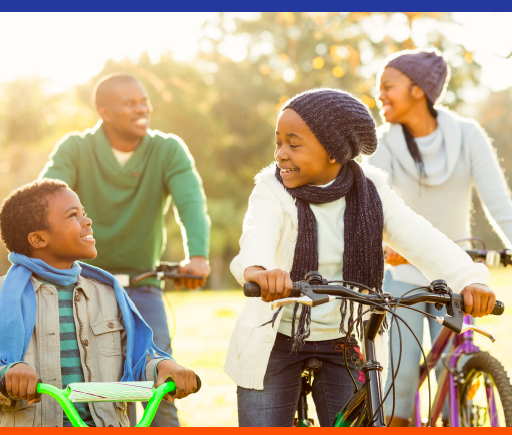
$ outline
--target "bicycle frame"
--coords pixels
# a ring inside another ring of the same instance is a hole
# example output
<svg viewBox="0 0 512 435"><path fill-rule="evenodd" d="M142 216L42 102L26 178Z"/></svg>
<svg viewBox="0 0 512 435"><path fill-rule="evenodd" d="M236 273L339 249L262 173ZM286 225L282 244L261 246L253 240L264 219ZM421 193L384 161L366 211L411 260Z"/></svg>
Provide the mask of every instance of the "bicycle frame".
<svg viewBox="0 0 512 435"><path fill-rule="evenodd" d="M420 402L419 389L425 381L427 377L427 373L435 367L446 348L450 345L449 360L444 368L438 381L438 388L432 406L430 425L434 425L442 411L443 405L448 394L449 404L450 427L460 427L459 401L456 375L458 362L461 356L481 351L473 342L473 331L466 331L459 335L446 328L442 328L438 335L434 340L431 351L427 356L427 362L422 364L420 368L420 377L418 385L418 389L415 396L415 404L413 418L413 424L418 427L422 426L420 411ZM498 427L498 421L496 413L492 413L492 423L493 427ZM491 398L491 406L495 409L496 405L493 395ZM465 316L466 324L471 322L470 316ZM488 397L492 396L492 391L486 391Z"/></svg>
<svg viewBox="0 0 512 435"><path fill-rule="evenodd" d="M360 426L385 427L386 424L383 405L381 407L382 399L382 384L381 375L382 367L376 359L375 344L375 339L382 324L386 316L386 311L373 310L368 321L365 322L364 333L364 342L366 357L366 361L362 369L365 374L365 383L349 401L337 415L333 427Z"/></svg>

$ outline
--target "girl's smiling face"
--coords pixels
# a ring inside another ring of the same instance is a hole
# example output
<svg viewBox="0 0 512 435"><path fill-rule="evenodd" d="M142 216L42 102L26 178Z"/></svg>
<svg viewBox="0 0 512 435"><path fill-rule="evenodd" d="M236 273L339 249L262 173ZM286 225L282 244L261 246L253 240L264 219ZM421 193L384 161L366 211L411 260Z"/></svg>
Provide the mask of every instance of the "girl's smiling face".
<svg viewBox="0 0 512 435"><path fill-rule="evenodd" d="M288 108L282 112L277 121L275 136L276 136L276 147L274 155L277 162L284 185L288 188L294 188L309 184L314 185L324 185L335 179L341 170L342 165L329 155L327 151L297 112L292 109Z"/></svg>

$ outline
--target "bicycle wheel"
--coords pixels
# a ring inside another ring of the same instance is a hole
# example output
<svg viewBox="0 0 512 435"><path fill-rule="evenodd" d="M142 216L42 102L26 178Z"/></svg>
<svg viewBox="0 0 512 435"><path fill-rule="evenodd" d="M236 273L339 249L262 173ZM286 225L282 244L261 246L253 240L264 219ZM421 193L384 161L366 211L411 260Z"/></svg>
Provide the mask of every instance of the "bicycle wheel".
<svg viewBox="0 0 512 435"><path fill-rule="evenodd" d="M462 370L463 380L459 392L459 406L462 427L483 427L512 426L512 386L505 370L500 362L486 352L478 352L467 361Z"/></svg>

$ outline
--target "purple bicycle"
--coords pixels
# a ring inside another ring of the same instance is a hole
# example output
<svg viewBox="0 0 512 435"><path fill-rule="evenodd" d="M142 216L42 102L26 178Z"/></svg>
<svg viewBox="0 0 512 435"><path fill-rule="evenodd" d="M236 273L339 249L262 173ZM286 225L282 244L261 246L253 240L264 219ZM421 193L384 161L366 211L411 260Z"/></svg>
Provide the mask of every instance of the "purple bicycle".
<svg viewBox="0 0 512 435"><path fill-rule="evenodd" d="M434 426L442 411L444 403L448 398L449 410L449 423L451 427L485 427L512 426L512 386L503 365L488 353L480 350L473 342L473 329L486 336L494 342L493 335L472 324L470 328L458 335L446 328L442 329L432 344L432 349L420 369L420 376L413 414L413 426L424 426L420 412L420 400L419 389L427 378L427 374L441 360L444 366L438 381L438 388L431 409L429 426ZM473 249L466 251L475 261L485 263L490 266L507 265L512 264L512 250L487 251L484 244L482 249ZM470 356L461 369L458 364L462 356ZM463 322L469 325L473 319L466 315Z"/></svg>

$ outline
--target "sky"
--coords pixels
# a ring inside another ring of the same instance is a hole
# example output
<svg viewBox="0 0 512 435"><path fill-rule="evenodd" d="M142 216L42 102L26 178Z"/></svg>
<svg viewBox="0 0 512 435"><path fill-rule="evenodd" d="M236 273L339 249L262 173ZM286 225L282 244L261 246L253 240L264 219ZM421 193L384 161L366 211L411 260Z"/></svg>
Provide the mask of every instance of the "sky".
<svg viewBox="0 0 512 435"><path fill-rule="evenodd" d="M39 75L50 79L63 87L84 83L99 72L107 59L137 58L144 50L156 61L161 53L170 51L177 60L186 61L194 58L201 35L201 27L207 19L215 19L216 13L0 13L0 82L10 81L18 76ZM512 13L455 13L454 18L458 25L445 26L444 31L449 40L463 44L466 49L474 53L474 59L482 65L481 82L495 92L512 86L512 58L506 58L512 51ZM234 44L230 47L233 60L239 58L242 50ZM257 14L237 14L249 19L254 18Z"/></svg>

